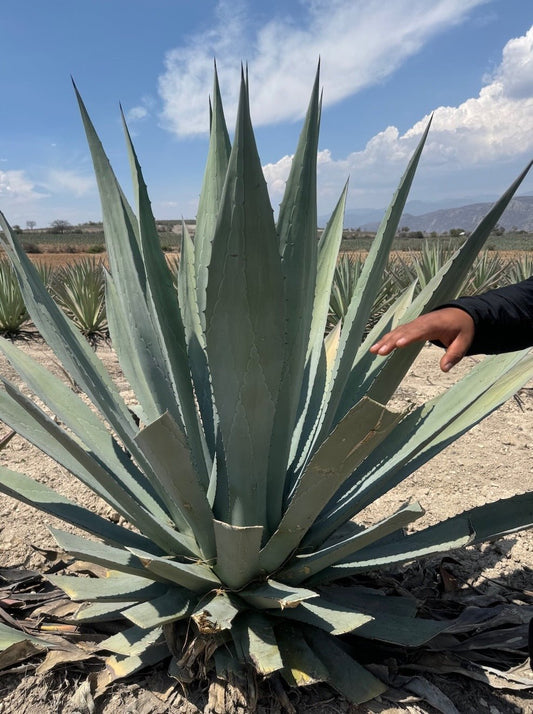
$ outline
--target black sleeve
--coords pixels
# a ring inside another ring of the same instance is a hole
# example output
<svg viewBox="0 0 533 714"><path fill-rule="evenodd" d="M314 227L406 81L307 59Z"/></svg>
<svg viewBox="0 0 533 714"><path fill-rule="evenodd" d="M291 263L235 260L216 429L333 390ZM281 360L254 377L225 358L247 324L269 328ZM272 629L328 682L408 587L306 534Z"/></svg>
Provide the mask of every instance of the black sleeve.
<svg viewBox="0 0 533 714"><path fill-rule="evenodd" d="M477 296L461 297L454 301L439 307L457 307L467 312L474 319L475 329L475 334L473 342L467 354L491 354L509 352L533 346L533 275L525 281L501 288L489 291Z"/></svg>

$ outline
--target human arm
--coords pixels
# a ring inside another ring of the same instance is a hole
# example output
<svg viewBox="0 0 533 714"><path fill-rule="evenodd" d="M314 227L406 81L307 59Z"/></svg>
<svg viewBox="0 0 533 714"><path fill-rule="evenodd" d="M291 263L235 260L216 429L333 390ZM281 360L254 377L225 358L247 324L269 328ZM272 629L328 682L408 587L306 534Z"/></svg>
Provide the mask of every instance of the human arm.
<svg viewBox="0 0 533 714"><path fill-rule="evenodd" d="M462 297L449 304L460 307L472 317L475 327L475 335L467 354L493 354L509 352L533 346L533 275L526 280L487 292L477 296L468 296Z"/></svg>
<svg viewBox="0 0 533 714"><path fill-rule="evenodd" d="M440 362L442 371L448 371L465 355L482 353L489 354L507 352L533 346L533 276L524 281L488 292L478 296L463 297L439 308L397 328L384 336L370 348L372 353L385 356L398 347L402 347L417 341L431 340L446 348L446 352Z"/></svg>
<svg viewBox="0 0 533 714"><path fill-rule="evenodd" d="M446 307L423 315L408 323L401 325L385 335L369 349L372 353L382 356L386 356L395 349L404 347L415 342L431 340L441 343L447 350L440 361L440 367L442 371L447 372L462 359L469 349L474 338L474 321L468 313L458 307Z"/></svg>

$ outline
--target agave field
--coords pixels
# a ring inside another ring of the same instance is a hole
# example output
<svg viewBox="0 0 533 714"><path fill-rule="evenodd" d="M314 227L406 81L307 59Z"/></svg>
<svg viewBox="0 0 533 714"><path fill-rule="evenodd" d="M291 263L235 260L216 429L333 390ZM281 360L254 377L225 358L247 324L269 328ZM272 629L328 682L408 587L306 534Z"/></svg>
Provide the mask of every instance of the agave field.
<svg viewBox="0 0 533 714"><path fill-rule="evenodd" d="M529 168L512 184L458 251L446 256L427 251L423 260L390 263L389 254L429 129L424 131L363 265L338 263L346 187L319 241L316 222L316 160L321 106L318 73L277 221L273 217L250 120L248 80L243 74L233 145L229 139L216 77L212 100L210 144L193 242L184 225L179 265L170 268L162 252L141 169L125 126L136 204L132 209L116 180L81 98L79 104L100 190L108 261L94 280L88 263L56 281L35 269L3 215L1 241L17 278L22 306L62 367L51 371L7 339L0 340L0 351L18 378L1 377L0 420L65 469L110 510L105 512L32 477L34 469L0 467L0 491L65 522L49 528L64 558L41 582L39 594L62 603L37 608L21 627L13 616L0 624L0 662L17 662L21 652L48 652L41 672L68 662L93 662L94 674L84 685L87 698L103 696L112 684L146 668L159 668L184 686L206 682L210 689L204 712L255 711L260 687L267 688L279 710L296 711L289 698L299 688L321 683L354 707L394 690L415 693L417 685L386 664L393 660L445 672L444 651L460 650L463 674L468 660L480 679L490 673L526 688L532 683L525 673L495 668L494 652L501 640L508 667L522 665L526 657L525 631L533 606L525 597L493 611L483 601L451 599L449 609L415 597L391 573L403 565L498 538L533 526L533 493L502 494L444 519L412 525L426 514L416 498L386 508L402 483L518 392L533 376L533 356L526 351L478 360L450 387L411 407L398 401L403 379L423 347L419 344L380 359L367 351L381 333L453 297L476 277L476 290L491 285L494 268L484 256L469 270ZM86 320L109 335L130 395L127 400L87 340ZM15 601L20 581L11 570L5 601ZM418 684L428 702L439 702L439 689ZM335 319L330 302L338 292L340 305ZM441 572L449 592L451 575Z"/></svg>
<svg viewBox="0 0 533 714"><path fill-rule="evenodd" d="M89 341L108 336L105 300L105 259L76 255L75 260L70 259L71 254L58 253L54 264L50 262L50 255L36 263L42 279L51 295ZM446 242L440 243L425 241L420 251L391 254L380 280L380 288L373 304L367 327L371 327L383 313L410 285L415 284L415 295L433 278L455 251ZM533 273L531 253L503 254L484 250L475 260L467 275L459 293L470 295L523 280ZM0 333L11 338L34 333L35 329L27 312L14 270L8 260L0 260ZM339 255L331 288L328 322L326 328L328 332L344 317L363 267L364 255L345 252ZM170 254L167 259L177 289L179 269L179 257Z"/></svg>

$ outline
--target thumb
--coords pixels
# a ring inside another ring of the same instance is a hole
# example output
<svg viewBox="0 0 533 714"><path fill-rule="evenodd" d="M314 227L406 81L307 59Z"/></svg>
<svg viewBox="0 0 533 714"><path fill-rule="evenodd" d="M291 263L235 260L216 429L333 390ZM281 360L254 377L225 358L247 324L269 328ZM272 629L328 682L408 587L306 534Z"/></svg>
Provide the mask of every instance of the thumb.
<svg viewBox="0 0 533 714"><path fill-rule="evenodd" d="M449 372L456 364L460 362L465 355L468 349L470 341L463 333L459 333L455 339L447 346L445 354L440 361L440 367L443 372Z"/></svg>

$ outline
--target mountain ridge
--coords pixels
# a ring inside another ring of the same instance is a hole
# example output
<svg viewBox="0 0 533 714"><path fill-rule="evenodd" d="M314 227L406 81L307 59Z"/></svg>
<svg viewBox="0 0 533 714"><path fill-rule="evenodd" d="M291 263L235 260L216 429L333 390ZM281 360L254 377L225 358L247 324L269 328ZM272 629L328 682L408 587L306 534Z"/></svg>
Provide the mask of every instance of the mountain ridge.
<svg viewBox="0 0 533 714"><path fill-rule="evenodd" d="M460 229L470 233L490 209L493 203L489 202L477 202L453 208L445 208L431 211L418 215L408 212L403 213L400 223L400 227L407 227L412 231L444 233L454 229ZM499 225L508 230L512 229L533 232L533 196L519 196L512 199L500 219ZM364 230L375 231L378 227L385 210L371 209L348 209L345 214L344 228L360 228ZM320 216L319 225L325 225L329 217ZM416 206L422 206L421 202L416 202Z"/></svg>

